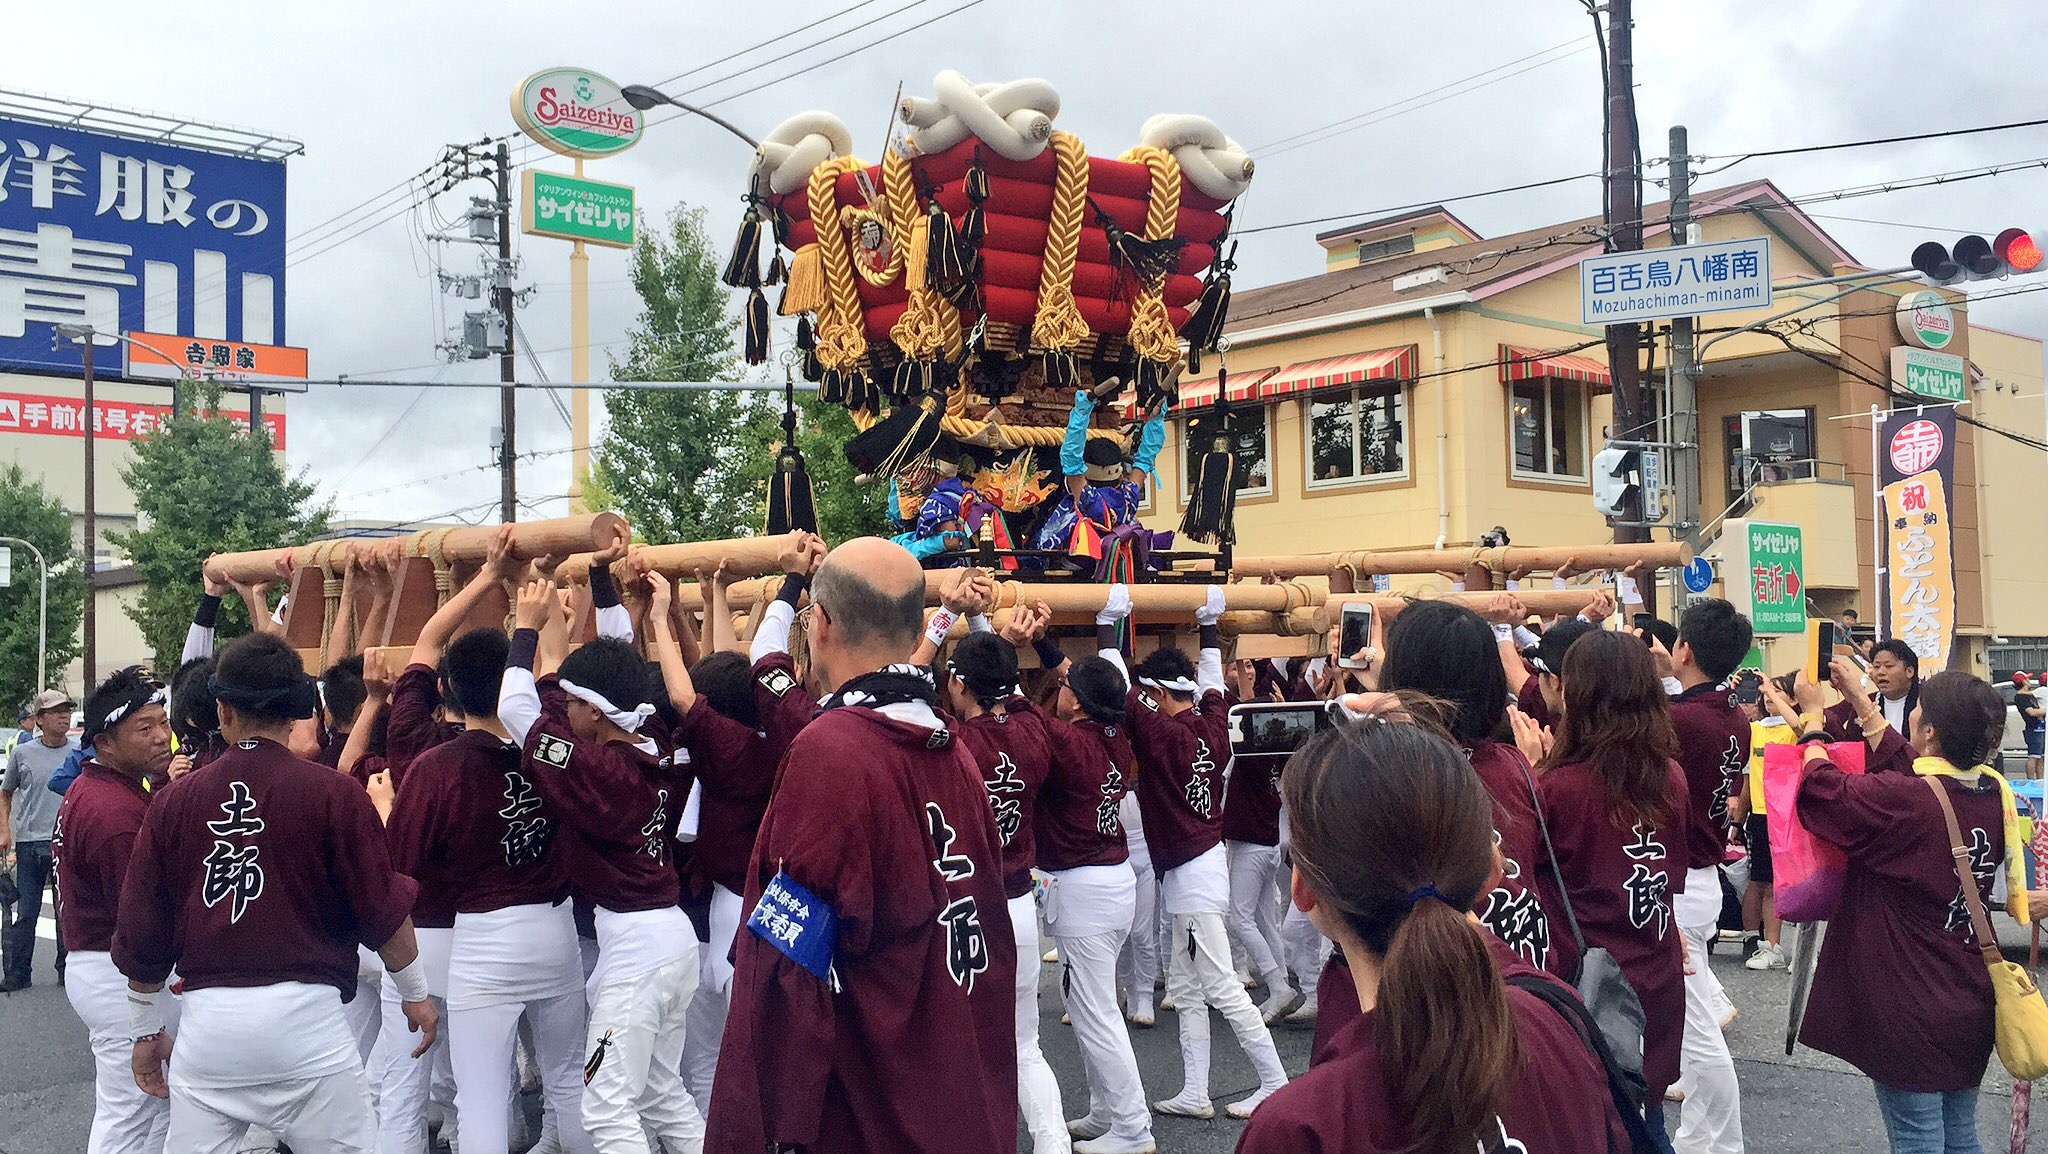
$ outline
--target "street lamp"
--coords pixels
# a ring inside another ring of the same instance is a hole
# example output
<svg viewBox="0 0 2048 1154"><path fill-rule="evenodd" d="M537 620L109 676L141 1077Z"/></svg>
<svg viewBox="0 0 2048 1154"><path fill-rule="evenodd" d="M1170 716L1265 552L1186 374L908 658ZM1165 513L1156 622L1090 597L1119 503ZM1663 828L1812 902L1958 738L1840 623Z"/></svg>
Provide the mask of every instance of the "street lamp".
<svg viewBox="0 0 2048 1154"><path fill-rule="evenodd" d="M751 148L759 150L759 142L729 122L712 113L664 94L649 85L625 85L621 91L624 98L631 106L640 111L648 111L659 105L671 105L689 113L700 116L725 129L742 140Z"/></svg>
<svg viewBox="0 0 2048 1154"><path fill-rule="evenodd" d="M54 326L57 337L80 344L83 373L83 439L84 444L83 519L84 561L86 588L82 618L83 666L84 684L89 688L96 684L96 601L94 588L97 569L95 483L95 452L96 430L94 390L94 345L97 334L91 324L60 323Z"/></svg>
<svg viewBox="0 0 2048 1154"><path fill-rule="evenodd" d="M46 664L47 642L47 592L48 568L43 556L35 545L27 540L8 536L0 536L0 542L11 542L26 547L37 560L40 580L39 611L38 672L37 691L48 688Z"/></svg>

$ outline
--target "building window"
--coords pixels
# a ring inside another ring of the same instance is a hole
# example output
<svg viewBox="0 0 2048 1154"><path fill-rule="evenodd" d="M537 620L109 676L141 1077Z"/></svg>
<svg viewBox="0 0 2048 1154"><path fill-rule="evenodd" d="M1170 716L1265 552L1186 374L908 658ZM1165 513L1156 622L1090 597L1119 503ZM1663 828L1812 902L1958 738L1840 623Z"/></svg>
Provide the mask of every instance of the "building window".
<svg viewBox="0 0 2048 1154"><path fill-rule="evenodd" d="M1234 415L1233 451L1236 458L1237 492L1239 496L1263 496L1271 493L1271 458L1269 450L1270 406L1238 409ZM1187 432L1187 424L1182 425L1182 498L1184 505L1191 494L1199 458L1209 447L1205 438L1196 438L1206 443L1191 446Z"/></svg>
<svg viewBox="0 0 2048 1154"><path fill-rule="evenodd" d="M1515 475L1533 478L1583 480L1586 476L1586 413L1584 388L1580 383L1540 378L1513 384L1509 411Z"/></svg>
<svg viewBox="0 0 2048 1154"><path fill-rule="evenodd" d="M1357 250L1357 259L1360 264L1399 255L1405 255L1414 252L1415 243L1413 234L1404 234L1374 242L1361 243Z"/></svg>
<svg viewBox="0 0 2048 1154"><path fill-rule="evenodd" d="M1406 387L1398 384L1373 384L1320 392L1308 400L1307 444L1308 484L1311 489L1406 477L1408 468Z"/></svg>

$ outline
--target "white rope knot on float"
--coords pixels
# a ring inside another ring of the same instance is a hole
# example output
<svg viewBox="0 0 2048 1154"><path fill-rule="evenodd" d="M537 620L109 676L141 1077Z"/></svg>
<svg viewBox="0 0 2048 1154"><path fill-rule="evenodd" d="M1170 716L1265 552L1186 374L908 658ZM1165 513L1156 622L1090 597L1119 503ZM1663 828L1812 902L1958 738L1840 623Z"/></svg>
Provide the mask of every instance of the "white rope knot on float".
<svg viewBox="0 0 2048 1154"><path fill-rule="evenodd" d="M930 155L946 151L973 136L1010 161L1027 161L1041 154L1049 145L1053 122L1061 108L1058 94L1047 80L1033 78L997 84L971 84L959 71L944 70L935 77L933 99L906 97L898 108L900 118L911 127L909 142L918 154Z"/></svg>
<svg viewBox="0 0 2048 1154"><path fill-rule="evenodd" d="M1164 149L1173 155L1187 180L1206 196L1223 201L1233 200L1245 191L1253 177L1254 163L1241 145L1225 135L1215 123L1204 117L1191 114L1159 114L1146 120L1140 131L1140 144Z"/></svg>
<svg viewBox="0 0 2048 1154"><path fill-rule="evenodd" d="M750 183L765 178L768 191L776 195L785 195L805 187L811 173L819 165L837 156L851 155L852 149L850 132L840 119L828 112L810 111L791 116L771 131L760 144L749 173Z"/></svg>

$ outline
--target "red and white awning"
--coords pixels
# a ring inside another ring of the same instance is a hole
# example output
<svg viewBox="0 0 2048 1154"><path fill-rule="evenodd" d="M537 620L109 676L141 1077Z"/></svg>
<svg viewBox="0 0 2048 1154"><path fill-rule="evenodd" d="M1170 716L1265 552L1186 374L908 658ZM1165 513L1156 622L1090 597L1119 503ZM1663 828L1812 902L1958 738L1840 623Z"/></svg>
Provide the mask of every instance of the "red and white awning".
<svg viewBox="0 0 2048 1154"><path fill-rule="evenodd" d="M1213 403L1217 397L1218 378L1210 377L1205 379L1180 382L1175 409L1184 410L1201 407ZM1243 373L1228 374L1227 381L1230 401L1235 402L1246 399L1248 391L1281 370L1269 368Z"/></svg>
<svg viewBox="0 0 2048 1154"><path fill-rule="evenodd" d="M1500 380L1505 383L1537 379L1565 380L1607 387L1610 383L1609 367L1602 361L1587 357L1568 354L1547 355L1539 351L1503 344L1500 348Z"/></svg>
<svg viewBox="0 0 2048 1154"><path fill-rule="evenodd" d="M1298 393L1371 382L1399 382L1413 380L1416 374L1416 346L1407 346L1325 358L1293 364L1248 383L1240 393L1236 380L1231 381L1232 399L1257 400L1270 399Z"/></svg>

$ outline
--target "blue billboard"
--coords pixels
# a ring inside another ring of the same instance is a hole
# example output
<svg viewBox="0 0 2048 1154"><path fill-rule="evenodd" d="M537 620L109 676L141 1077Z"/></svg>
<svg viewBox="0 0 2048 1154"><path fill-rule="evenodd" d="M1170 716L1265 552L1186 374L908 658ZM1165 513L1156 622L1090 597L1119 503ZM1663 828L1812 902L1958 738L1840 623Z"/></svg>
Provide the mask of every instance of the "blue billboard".
<svg viewBox="0 0 2048 1154"><path fill-rule="evenodd" d="M75 346L56 347L52 325L81 322L107 333L142 332L261 345L285 345L285 174L283 160L224 154L164 142L95 133L29 120L0 118L0 369L78 373L81 355ZM95 370L118 377L122 357L101 356Z"/></svg>

